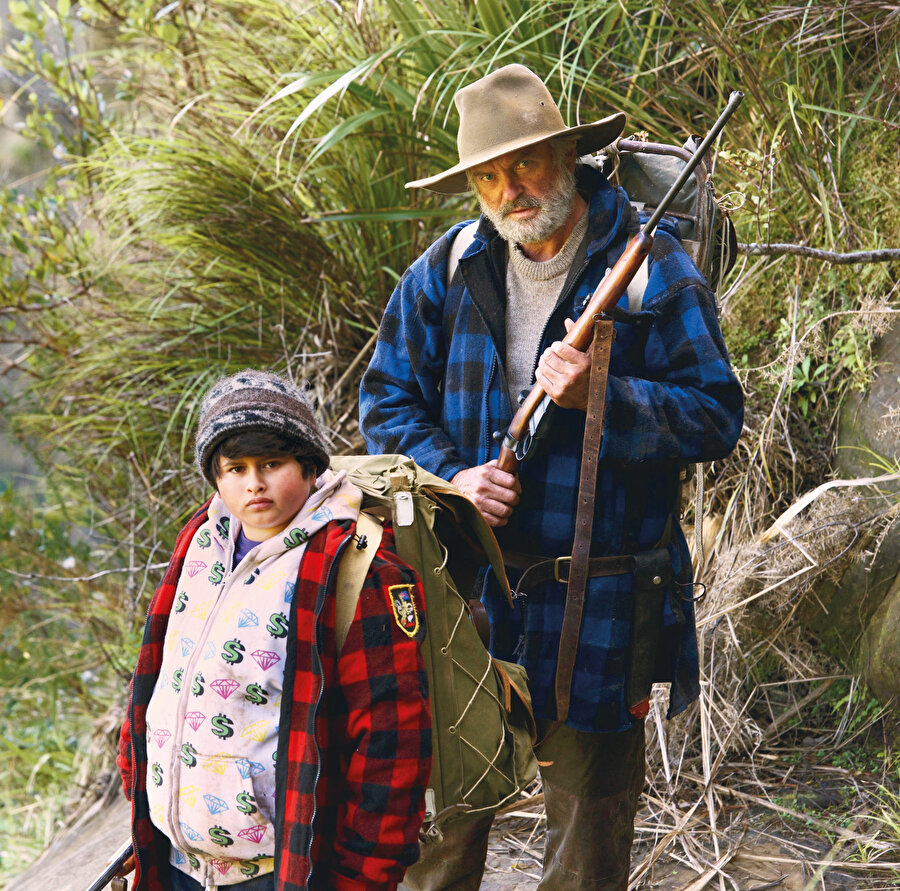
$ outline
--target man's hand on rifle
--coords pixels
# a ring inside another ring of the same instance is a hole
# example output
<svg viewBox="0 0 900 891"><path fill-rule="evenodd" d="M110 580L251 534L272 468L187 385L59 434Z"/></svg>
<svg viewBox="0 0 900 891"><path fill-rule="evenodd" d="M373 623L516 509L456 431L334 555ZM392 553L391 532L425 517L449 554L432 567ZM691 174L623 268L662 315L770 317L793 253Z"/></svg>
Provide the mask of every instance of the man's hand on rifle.
<svg viewBox="0 0 900 891"><path fill-rule="evenodd" d="M536 371L536 381L557 405L563 408L574 408L586 411L588 398L591 362L590 354L576 349L572 346L561 341L556 341L547 348L540 358ZM575 323L567 318L565 322L567 332L573 328Z"/></svg>
<svg viewBox="0 0 900 891"><path fill-rule="evenodd" d="M487 463L458 472L451 481L462 493L472 500L489 525L493 527L500 527L506 525L514 507L519 501L521 487L517 476L499 469L496 459Z"/></svg>

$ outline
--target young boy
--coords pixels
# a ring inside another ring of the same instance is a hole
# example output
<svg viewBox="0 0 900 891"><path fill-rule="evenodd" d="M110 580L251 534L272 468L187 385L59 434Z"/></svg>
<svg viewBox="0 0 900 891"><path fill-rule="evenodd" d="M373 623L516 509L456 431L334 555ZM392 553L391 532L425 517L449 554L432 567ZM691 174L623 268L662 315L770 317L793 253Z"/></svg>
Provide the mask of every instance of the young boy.
<svg viewBox="0 0 900 891"><path fill-rule="evenodd" d="M201 472L217 491L180 532L167 572L150 605L117 760L131 805L137 891L228 888L237 891L394 889L415 858L431 758L430 714L419 642L424 633L420 580L392 551L392 533L386 526L341 651L336 647L334 585L343 552L367 545L355 532L362 494L341 474L328 471L328 448L307 399L293 384L273 374L248 370L216 382L202 401L195 454ZM391 605L400 592L419 614L415 627Z"/></svg>

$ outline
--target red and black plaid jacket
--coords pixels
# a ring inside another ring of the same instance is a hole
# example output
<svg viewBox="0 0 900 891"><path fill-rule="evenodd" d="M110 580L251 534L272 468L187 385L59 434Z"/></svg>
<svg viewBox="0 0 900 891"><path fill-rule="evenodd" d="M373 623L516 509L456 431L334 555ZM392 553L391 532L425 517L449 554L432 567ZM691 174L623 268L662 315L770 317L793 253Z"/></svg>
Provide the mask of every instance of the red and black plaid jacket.
<svg viewBox="0 0 900 891"><path fill-rule="evenodd" d="M424 666L419 647L424 621L414 640L399 626L388 590L392 585L412 585L421 596L419 577L393 553L393 536L389 525L367 576L346 642L338 659L334 641L334 584L339 553L352 541L353 523L333 521L308 541L291 607L290 628L278 741L275 873L277 891L326 888L338 891L383 891L394 888L418 855L417 833L424 815L424 793L431 767L431 723ZM132 836L137 857L134 891L157 891L168 888L169 840L151 824L146 793L146 710L159 672L167 623L190 540L207 518L205 504L180 532L166 574L150 605L117 760L126 795L132 802ZM424 620L422 596L414 597L420 618Z"/></svg>

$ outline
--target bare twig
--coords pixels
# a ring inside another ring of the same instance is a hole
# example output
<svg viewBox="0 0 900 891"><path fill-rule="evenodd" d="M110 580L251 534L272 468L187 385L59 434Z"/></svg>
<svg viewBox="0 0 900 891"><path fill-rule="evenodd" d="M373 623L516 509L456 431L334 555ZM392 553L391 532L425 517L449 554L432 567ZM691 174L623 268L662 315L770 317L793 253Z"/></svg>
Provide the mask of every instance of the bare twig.
<svg viewBox="0 0 900 891"><path fill-rule="evenodd" d="M738 252L749 255L763 256L798 255L821 260L835 264L849 264L887 262L900 260L900 249L886 249L840 253L806 246L788 243L771 243L767 244L751 243L738 243Z"/></svg>

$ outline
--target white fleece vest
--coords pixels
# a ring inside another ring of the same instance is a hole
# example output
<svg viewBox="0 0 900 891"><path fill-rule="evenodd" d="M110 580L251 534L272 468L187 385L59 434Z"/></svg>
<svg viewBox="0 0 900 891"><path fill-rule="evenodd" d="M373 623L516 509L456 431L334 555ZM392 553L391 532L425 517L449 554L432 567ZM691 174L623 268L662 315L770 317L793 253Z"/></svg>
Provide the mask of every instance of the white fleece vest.
<svg viewBox="0 0 900 891"><path fill-rule="evenodd" d="M208 519L191 540L167 628L161 669L147 712L147 791L153 823L172 841L172 863L208 888L238 883L273 870L276 750L290 607L307 540L333 519L357 518L362 493L345 479L347 474L326 472L317 482L318 486L284 532L254 547L232 571L231 565L241 523L230 516L218 494L211 502Z"/></svg>

